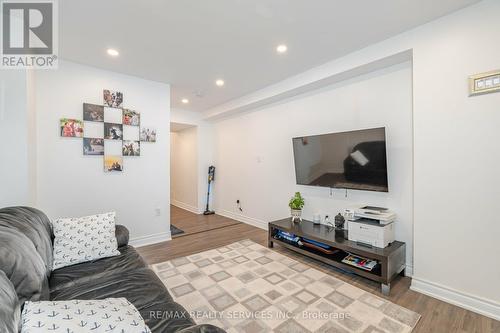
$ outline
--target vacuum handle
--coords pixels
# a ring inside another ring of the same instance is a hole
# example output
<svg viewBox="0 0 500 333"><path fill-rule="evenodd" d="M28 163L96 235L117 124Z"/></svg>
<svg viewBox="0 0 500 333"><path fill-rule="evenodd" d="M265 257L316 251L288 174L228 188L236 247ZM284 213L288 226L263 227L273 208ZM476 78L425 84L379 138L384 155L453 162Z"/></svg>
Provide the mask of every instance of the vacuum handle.
<svg viewBox="0 0 500 333"><path fill-rule="evenodd" d="M209 166L208 173L208 179L209 183L215 180L215 166Z"/></svg>

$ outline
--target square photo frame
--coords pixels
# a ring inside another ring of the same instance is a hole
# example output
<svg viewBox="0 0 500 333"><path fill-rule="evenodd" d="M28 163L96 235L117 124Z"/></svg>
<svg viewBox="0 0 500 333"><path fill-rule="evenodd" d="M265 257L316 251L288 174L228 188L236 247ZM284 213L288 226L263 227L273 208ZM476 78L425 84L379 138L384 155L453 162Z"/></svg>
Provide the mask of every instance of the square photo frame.
<svg viewBox="0 0 500 333"><path fill-rule="evenodd" d="M123 160L122 156L114 155L105 155L104 158L104 172L122 172L123 170Z"/></svg>
<svg viewBox="0 0 500 333"><path fill-rule="evenodd" d="M63 137L72 137L81 138L83 137L84 129L84 124L82 120L66 118L61 118L60 121L60 136Z"/></svg>
<svg viewBox="0 0 500 333"><path fill-rule="evenodd" d="M122 156L140 156L140 141L130 140L126 140L122 141Z"/></svg>
<svg viewBox="0 0 500 333"><path fill-rule="evenodd" d="M136 111L129 109L125 109L124 107L123 112L123 117L122 124L126 125L135 126L139 126L140 124L140 113Z"/></svg>
<svg viewBox="0 0 500 333"><path fill-rule="evenodd" d="M91 155L95 156L104 155L104 139L100 138L83 138L83 155Z"/></svg>
<svg viewBox="0 0 500 333"><path fill-rule="evenodd" d="M105 89L103 91L103 105L109 107L115 108L119 108L122 106L123 102L123 95L121 92Z"/></svg>
<svg viewBox="0 0 500 333"><path fill-rule="evenodd" d="M123 126L122 124L110 123L104 123L104 139L113 140L122 140L123 138Z"/></svg>
<svg viewBox="0 0 500 333"><path fill-rule="evenodd" d="M104 122L104 106L100 105L91 104L87 103L83 103L83 119L84 121L97 122Z"/></svg>
<svg viewBox="0 0 500 333"><path fill-rule="evenodd" d="M156 137L157 133L155 128L149 127L141 127L140 132L140 141L143 142L156 142Z"/></svg>

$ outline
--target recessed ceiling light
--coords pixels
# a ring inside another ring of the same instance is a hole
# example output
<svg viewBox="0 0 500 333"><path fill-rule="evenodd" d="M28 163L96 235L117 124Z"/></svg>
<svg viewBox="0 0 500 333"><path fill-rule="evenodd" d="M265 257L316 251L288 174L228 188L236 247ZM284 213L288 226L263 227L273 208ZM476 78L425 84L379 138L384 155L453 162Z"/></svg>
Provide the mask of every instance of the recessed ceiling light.
<svg viewBox="0 0 500 333"><path fill-rule="evenodd" d="M276 49L277 52L280 53L285 53L287 50L287 46L283 44L279 45L278 45Z"/></svg>
<svg viewBox="0 0 500 333"><path fill-rule="evenodd" d="M115 57L119 56L119 51L115 50L117 49L111 49L111 48L107 50L108 55Z"/></svg>
<svg viewBox="0 0 500 333"><path fill-rule="evenodd" d="M223 81L225 80L219 79L215 81L216 85L220 87L224 86L225 82Z"/></svg>
<svg viewBox="0 0 500 333"><path fill-rule="evenodd" d="M190 101L186 98L184 98L180 101L184 104L188 104L189 102Z"/></svg>

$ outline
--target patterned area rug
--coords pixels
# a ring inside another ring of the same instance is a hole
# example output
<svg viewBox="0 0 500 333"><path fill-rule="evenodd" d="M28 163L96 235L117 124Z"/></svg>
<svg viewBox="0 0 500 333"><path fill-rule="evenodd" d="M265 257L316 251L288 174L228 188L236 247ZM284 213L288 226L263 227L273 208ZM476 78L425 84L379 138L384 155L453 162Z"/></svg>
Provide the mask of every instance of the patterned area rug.
<svg viewBox="0 0 500 333"><path fill-rule="evenodd" d="M391 332L411 332L420 318L419 314L362 290L322 272L248 240L244 240L224 247L154 265L153 269L169 290L176 301L184 306L190 313L198 324L207 323L222 327L230 333L242 332L247 333L272 332L294 333L319 332L337 332L341 333L356 332L370 333Z"/></svg>

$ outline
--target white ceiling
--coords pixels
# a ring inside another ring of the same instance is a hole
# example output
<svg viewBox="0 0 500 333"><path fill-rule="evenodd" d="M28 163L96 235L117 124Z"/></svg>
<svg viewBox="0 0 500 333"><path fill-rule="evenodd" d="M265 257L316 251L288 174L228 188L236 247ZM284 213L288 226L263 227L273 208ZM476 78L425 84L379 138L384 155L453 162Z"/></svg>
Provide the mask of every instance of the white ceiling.
<svg viewBox="0 0 500 333"><path fill-rule="evenodd" d="M407 30L476 2L480 0L274 0L65 0L59 1L60 21L60 56L64 59L171 84L172 88L172 106L198 111L202 111L257 90L286 78ZM288 45L288 54L278 55L274 49L280 42ZM119 58L111 58L105 53L108 47L117 48L121 52ZM213 82L218 78L223 78L227 84L221 89ZM179 102L183 98L188 98L191 102L186 105ZM202 97L195 96L198 91Z"/></svg>

